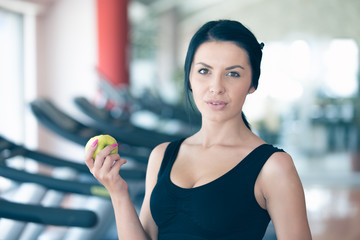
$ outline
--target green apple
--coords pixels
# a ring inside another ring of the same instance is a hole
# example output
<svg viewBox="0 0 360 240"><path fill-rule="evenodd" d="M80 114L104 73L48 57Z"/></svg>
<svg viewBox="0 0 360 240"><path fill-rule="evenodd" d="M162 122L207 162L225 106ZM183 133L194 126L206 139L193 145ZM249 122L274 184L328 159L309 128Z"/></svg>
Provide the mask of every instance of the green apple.
<svg viewBox="0 0 360 240"><path fill-rule="evenodd" d="M100 135L90 138L85 147L85 151L89 150L88 149L93 143L97 138L98 140L97 147L93 155L93 159L95 159L96 155L104 148L109 145L111 145L117 143L116 139L109 135ZM109 154L113 154L118 152L118 147L117 147Z"/></svg>

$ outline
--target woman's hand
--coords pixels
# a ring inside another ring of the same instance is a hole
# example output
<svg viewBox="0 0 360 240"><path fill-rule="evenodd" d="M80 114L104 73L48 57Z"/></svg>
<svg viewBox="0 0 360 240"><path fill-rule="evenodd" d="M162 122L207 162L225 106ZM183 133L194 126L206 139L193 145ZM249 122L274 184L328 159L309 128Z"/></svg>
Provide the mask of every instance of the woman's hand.
<svg viewBox="0 0 360 240"><path fill-rule="evenodd" d="M119 173L121 166L126 163L126 160L120 157L118 153L110 154L117 146L117 144L107 146L96 155L95 160L92 157L97 147L97 140L95 140L87 150L84 159L86 164L90 171L97 180L100 181L109 192L114 210L118 235L118 239L131 239L148 240L147 234L144 230L142 226L137 213L129 195L127 183L124 180Z"/></svg>
<svg viewBox="0 0 360 240"><path fill-rule="evenodd" d="M108 190L110 195L117 193L121 193L128 190L126 183L119 173L121 166L127 162L126 159L121 158L119 154L110 154L117 146L117 144L107 146L97 154L95 160L92 157L97 147L97 141L95 140L93 144L89 147L85 154L85 162L90 171L97 180L102 183L107 190Z"/></svg>

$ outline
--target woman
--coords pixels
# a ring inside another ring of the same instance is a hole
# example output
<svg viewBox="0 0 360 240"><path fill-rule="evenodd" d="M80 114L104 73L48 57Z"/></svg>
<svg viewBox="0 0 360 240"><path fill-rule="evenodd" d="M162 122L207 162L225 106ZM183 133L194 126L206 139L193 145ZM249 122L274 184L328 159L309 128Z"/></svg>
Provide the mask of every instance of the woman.
<svg viewBox="0 0 360 240"><path fill-rule="evenodd" d="M95 162L90 159L96 147L96 141L85 156L86 163L92 173L109 190L114 208L119 239L164 239L168 240L233 239L262 239L271 218L278 239L311 239L307 218L303 189L291 157L285 152L266 143L251 131L242 110L246 96L254 92L258 85L263 44L259 44L254 35L239 22L227 20L210 21L202 26L191 40L185 62L185 89L189 97L193 95L194 101L202 116L202 125L200 130L192 136L169 143L160 144L152 152L149 159L146 181L146 191L139 218L130 199L126 183L119 174L120 168L126 161L117 154L109 154L115 146L108 146L97 156Z"/></svg>

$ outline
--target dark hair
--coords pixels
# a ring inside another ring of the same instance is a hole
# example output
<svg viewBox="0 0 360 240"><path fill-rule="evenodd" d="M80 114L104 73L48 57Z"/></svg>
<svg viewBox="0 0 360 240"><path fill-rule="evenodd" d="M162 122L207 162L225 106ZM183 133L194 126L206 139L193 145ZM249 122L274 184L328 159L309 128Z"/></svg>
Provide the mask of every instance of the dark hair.
<svg viewBox="0 0 360 240"><path fill-rule="evenodd" d="M240 22L231 20L218 20L208 22L205 24L195 33L190 42L187 53L184 66L185 76L184 88L187 99L192 107L190 81L189 77L192 63L195 53L200 45L206 42L217 41L227 41L232 42L242 48L247 52L249 59L252 72L252 87L257 88L260 75L260 68L262 56L262 52L263 42L260 45L253 33L242 24ZM250 126L243 112L242 117L245 124L250 130Z"/></svg>

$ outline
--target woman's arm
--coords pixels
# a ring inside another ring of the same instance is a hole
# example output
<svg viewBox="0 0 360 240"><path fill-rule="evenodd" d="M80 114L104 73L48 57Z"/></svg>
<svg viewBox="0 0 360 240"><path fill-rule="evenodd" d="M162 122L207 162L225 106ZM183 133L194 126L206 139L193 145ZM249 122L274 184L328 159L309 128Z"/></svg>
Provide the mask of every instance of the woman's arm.
<svg viewBox="0 0 360 240"><path fill-rule="evenodd" d="M301 182L291 157L287 153L279 152L272 155L263 168L260 179L263 193L266 203L266 207L270 215L274 225L277 237L280 240L285 240L289 239L296 240L308 240L312 239L307 217L304 192Z"/></svg>
<svg viewBox="0 0 360 240"><path fill-rule="evenodd" d="M163 143L155 148L152 152L150 156L147 168L145 194L140 214L140 219L145 230L149 235L154 240L158 238L158 229L156 224L153 219L150 209L150 199L152 191L155 186L157 181L157 177L164 155L166 148L169 143Z"/></svg>
<svg viewBox="0 0 360 240"><path fill-rule="evenodd" d="M119 239L127 239L131 240L135 239L140 240L146 240L151 239L149 234L144 230L130 197L127 184L119 174L121 166L126 163L126 160L121 158L118 154L110 154L111 151L115 149L116 146L107 146L97 155L95 161L91 158L96 148L96 144L89 148L85 155L85 161L90 171L94 176L97 179L106 187L109 192L112 202L115 214L117 230ZM153 228L155 228L155 223L154 226L147 227L149 231L154 232ZM152 239L158 239L152 232L151 235ZM151 218L151 214L150 216L144 216L143 218L147 219Z"/></svg>

